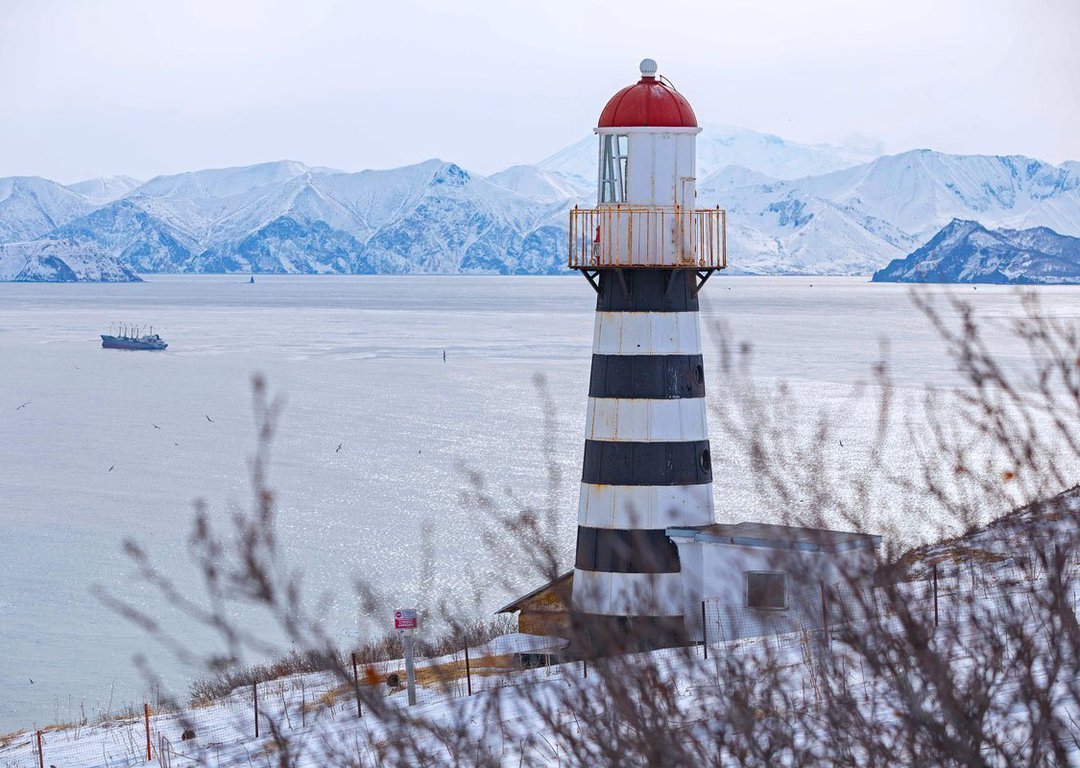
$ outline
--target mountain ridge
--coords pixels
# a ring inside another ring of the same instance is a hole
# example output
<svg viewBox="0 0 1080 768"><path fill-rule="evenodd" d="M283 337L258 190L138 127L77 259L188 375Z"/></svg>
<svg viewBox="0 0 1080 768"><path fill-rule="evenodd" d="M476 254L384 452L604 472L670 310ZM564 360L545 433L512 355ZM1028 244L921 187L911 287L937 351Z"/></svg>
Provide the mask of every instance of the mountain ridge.
<svg viewBox="0 0 1080 768"><path fill-rule="evenodd" d="M286 160L157 176L123 192L134 180L116 176L65 186L43 179L23 177L0 179L0 245L6 253L0 279L11 279L33 258L47 256L62 263L67 252L81 265L71 273L111 275L163 272L391 273L563 274L568 208L595 204L596 138L588 137L536 164L514 166L484 177L445 160L432 159L395 169L349 172ZM1080 234L1080 162L1054 165L1023 156L953 155L920 149L872 158L828 145L804 145L743 129L713 126L699 136L698 206L728 208L729 272L739 274L870 274L907 255L953 218L977 219L987 226L1023 228L1043 225L1063 234Z"/></svg>
<svg viewBox="0 0 1080 768"><path fill-rule="evenodd" d="M1080 238L1062 235L1045 226L1022 229L990 229L973 220L954 219L922 246L903 259L895 260L872 276L873 282L965 283L1062 285L1080 283Z"/></svg>

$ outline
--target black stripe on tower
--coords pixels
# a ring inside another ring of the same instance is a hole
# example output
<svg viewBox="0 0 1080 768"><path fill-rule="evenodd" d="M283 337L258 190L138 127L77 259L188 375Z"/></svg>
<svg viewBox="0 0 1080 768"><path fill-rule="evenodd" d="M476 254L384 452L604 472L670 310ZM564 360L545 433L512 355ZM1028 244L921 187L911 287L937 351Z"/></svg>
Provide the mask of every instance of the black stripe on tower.
<svg viewBox="0 0 1080 768"><path fill-rule="evenodd" d="M678 270L659 268L618 269L601 270L599 278L599 289L596 311L677 312L699 311L698 299L695 291L696 277L694 270L684 269Z"/></svg>
<svg viewBox="0 0 1080 768"><path fill-rule="evenodd" d="M578 527L578 534L575 567L581 570L623 573L674 573L680 570L677 548L667 535L665 529L649 529L623 530L586 527Z"/></svg>
<svg viewBox="0 0 1080 768"><path fill-rule="evenodd" d="M593 354L589 393L593 398L625 398L658 399L702 398L705 394L705 381L702 355L611 355Z"/></svg>
<svg viewBox="0 0 1080 768"><path fill-rule="evenodd" d="M711 457L708 440L677 442L631 442L592 440L586 439L581 482L589 484L645 486L688 485L712 483Z"/></svg>
<svg viewBox="0 0 1080 768"><path fill-rule="evenodd" d="M683 616L653 615L617 616L579 612L576 617L575 647L580 647L581 652L601 656L608 656L616 650L622 652L645 651L671 647L686 647L689 642Z"/></svg>

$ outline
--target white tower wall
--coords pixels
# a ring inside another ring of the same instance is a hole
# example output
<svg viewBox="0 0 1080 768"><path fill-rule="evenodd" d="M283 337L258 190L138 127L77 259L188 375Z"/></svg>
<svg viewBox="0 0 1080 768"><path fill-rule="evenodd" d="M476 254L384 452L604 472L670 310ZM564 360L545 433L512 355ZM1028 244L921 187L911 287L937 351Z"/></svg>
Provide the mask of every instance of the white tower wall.
<svg viewBox="0 0 1080 768"><path fill-rule="evenodd" d="M701 128L597 128L597 135L627 135L627 151L625 200L618 203L598 203L600 236L597 256L606 263L614 262L640 266L687 266L696 256L695 244L702 234L696 231L693 214L696 196L696 137Z"/></svg>

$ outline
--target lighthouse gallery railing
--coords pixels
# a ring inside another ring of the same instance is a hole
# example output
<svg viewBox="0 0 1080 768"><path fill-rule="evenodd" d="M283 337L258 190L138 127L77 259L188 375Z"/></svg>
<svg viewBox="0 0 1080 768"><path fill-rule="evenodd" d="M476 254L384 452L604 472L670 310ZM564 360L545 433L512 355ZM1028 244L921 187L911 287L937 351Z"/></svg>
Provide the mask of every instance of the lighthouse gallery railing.
<svg viewBox="0 0 1080 768"><path fill-rule="evenodd" d="M575 269L654 267L674 267L700 269L722 269L726 267L726 211L722 209L692 209L614 205L590 209L576 208L570 211L569 252L568 266Z"/></svg>

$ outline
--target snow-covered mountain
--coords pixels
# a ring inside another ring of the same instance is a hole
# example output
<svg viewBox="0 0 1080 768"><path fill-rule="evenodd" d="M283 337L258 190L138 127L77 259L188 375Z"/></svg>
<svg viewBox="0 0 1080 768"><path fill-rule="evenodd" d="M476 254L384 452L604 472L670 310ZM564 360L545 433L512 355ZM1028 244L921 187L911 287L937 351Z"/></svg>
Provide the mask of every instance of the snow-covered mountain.
<svg viewBox="0 0 1080 768"><path fill-rule="evenodd" d="M586 182L576 175L570 175L554 170L546 170L536 165L518 165L489 176L488 181L498 186L535 200L551 203L559 203L571 199L586 203L595 195L596 182Z"/></svg>
<svg viewBox="0 0 1080 768"><path fill-rule="evenodd" d="M777 136L731 126L705 124L697 139L697 151L698 179L704 179L727 166L739 165L775 179L794 179L844 169L873 160L876 155L825 145L809 145L787 141ZM537 163L540 169L579 179L591 192L596 186L598 153L596 137L588 136Z"/></svg>
<svg viewBox="0 0 1080 768"><path fill-rule="evenodd" d="M565 229L565 211L576 192L572 182L534 168L511 169L490 179L476 176L451 163L435 160L399 169L353 173L313 168L291 161L195 172L154 178L124 196L57 227L39 239L61 254L70 247L83 252L98 252L140 272L389 273L548 273L560 270Z"/></svg>
<svg viewBox="0 0 1080 768"><path fill-rule="evenodd" d="M29 242L0 244L0 281L29 282L140 282L141 278L115 258L102 254L95 248L80 243L58 240L39 240Z"/></svg>
<svg viewBox="0 0 1080 768"><path fill-rule="evenodd" d="M747 172L727 169L704 179L699 189L699 204L725 206L730 213L729 262L735 270L757 273L867 274L907 254L953 218L976 219L987 226L1021 228L1044 225L1062 233L1080 235L1080 174L1068 164L1058 166L1019 156L958 156L917 149L821 176L738 185L738 176Z"/></svg>
<svg viewBox="0 0 1080 768"><path fill-rule="evenodd" d="M865 215L888 222L922 241L954 218L975 218L987 225L1020 228L1047 226L1060 232L1080 234L1080 175L1066 167L1053 165L1022 156L971 156L951 155L925 150L917 150L878 159L866 165L793 183L802 194L823 198Z"/></svg>
<svg viewBox="0 0 1080 768"><path fill-rule="evenodd" d="M389 170L352 173L286 161L157 177L124 192L133 181L122 177L93 180L66 187L41 179L0 179L0 243L7 243L0 279L10 279L41 254L84 265L73 274L123 275L122 269L138 272L407 273L563 273L568 208L595 202L596 138L590 137L535 165L518 165L484 178L441 159ZM989 227L1026 228L1043 225L1063 234L1080 235L1080 163L1051 164L1018 156L960 156L920 150L871 159L847 149L803 145L743 129L706 127L698 143L698 205L728 208L730 272L760 274L869 274L906 255L953 218L976 220Z"/></svg>
<svg viewBox="0 0 1080 768"><path fill-rule="evenodd" d="M0 280L62 282L86 280L101 281L127 281L140 279L117 261L94 249L48 237L64 225L93 211L96 206L93 201L67 187L39 177L10 177L0 179Z"/></svg>
<svg viewBox="0 0 1080 768"><path fill-rule="evenodd" d="M47 233L58 226L87 213L94 208L94 204L78 193L57 183L38 177L0 177L0 243L31 240Z"/></svg>
<svg viewBox="0 0 1080 768"><path fill-rule="evenodd" d="M87 199L99 205L113 201L127 194L139 186L143 182L128 176L117 175L90 179L73 184L67 185L69 189L81 195Z"/></svg>
<svg viewBox="0 0 1080 768"><path fill-rule="evenodd" d="M1021 230L1005 229L990 230L977 222L955 219L943 228L928 242L905 258L896 260L872 276L874 282L921 282L1020 284L1080 284L1080 238L1061 235L1044 226Z"/></svg>

